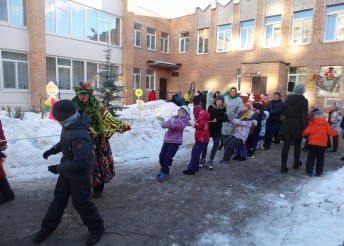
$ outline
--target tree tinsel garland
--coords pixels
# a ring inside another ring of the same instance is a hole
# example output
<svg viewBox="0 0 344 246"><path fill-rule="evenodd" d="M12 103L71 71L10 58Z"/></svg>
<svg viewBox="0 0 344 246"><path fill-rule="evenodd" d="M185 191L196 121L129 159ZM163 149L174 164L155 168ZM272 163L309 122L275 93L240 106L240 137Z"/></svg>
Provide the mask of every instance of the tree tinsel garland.
<svg viewBox="0 0 344 246"><path fill-rule="evenodd" d="M77 96L72 99L72 101L76 103L80 109L85 111L90 117L91 126L97 133L99 138L100 137L102 136L105 130L103 124L101 124L102 112L102 105L98 102L94 96L95 95L90 95L90 97L88 101L87 102L83 102L79 100Z"/></svg>

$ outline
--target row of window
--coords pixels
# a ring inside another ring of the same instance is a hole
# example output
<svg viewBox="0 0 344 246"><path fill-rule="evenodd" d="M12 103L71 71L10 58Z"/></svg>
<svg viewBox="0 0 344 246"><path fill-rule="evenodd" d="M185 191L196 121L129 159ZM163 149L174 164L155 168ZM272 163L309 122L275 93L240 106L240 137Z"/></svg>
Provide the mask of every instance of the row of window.
<svg viewBox="0 0 344 246"><path fill-rule="evenodd" d="M154 90L155 88L155 77L156 79L155 71L153 70L146 70L146 90ZM140 68L134 68L133 71L133 88L134 90L140 88L142 88L142 83L141 79L142 73L142 69Z"/></svg>
<svg viewBox="0 0 344 246"><path fill-rule="evenodd" d="M121 46L121 18L99 11L92 9L64 0L45 0L46 32L69 36L80 39L88 40L105 43L112 45Z"/></svg>
<svg viewBox="0 0 344 246"><path fill-rule="evenodd" d="M301 45L310 44L312 40L313 21L314 15L314 9L293 12L292 25L290 43L293 45ZM324 42L344 41L344 3L339 5L327 6L326 10ZM275 16L269 16L265 18L264 37L263 47L267 48L281 46L282 36L282 14ZM240 50L249 50L254 48L255 32L255 20L248 20L240 23ZM227 24L217 26L217 31L216 52L227 52L234 48L232 44L232 24ZM205 54L209 53L210 32L209 28L197 29L197 54ZM188 52L190 43L189 36L189 32L183 32L179 34L179 52L184 53ZM147 29L147 49L155 51L156 35L156 30L149 27ZM141 47L141 25L134 22L134 30L135 34L134 47ZM168 48L169 36L166 32L161 32L161 52L168 53Z"/></svg>
<svg viewBox="0 0 344 246"><path fill-rule="evenodd" d="M99 87L99 81L97 77L98 72L104 68L101 63L53 57L46 57L46 66L47 82L52 81L59 82L59 88L62 90L72 90L77 83L81 81L89 81L95 88ZM28 54L5 51L1 51L2 74L3 88L6 89L21 89L25 90L29 89L29 71ZM120 75L121 71L121 67L118 65L112 64L111 70L116 74Z"/></svg>

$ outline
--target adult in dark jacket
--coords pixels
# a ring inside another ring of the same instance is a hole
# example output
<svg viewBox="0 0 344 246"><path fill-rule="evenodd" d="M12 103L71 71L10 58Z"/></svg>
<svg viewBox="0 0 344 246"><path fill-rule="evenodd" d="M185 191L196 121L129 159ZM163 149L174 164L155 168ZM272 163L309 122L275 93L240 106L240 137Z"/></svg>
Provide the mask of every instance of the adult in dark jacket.
<svg viewBox="0 0 344 246"><path fill-rule="evenodd" d="M281 167L281 173L288 172L287 163L289 150L291 141L295 142L294 143L294 170L302 165L302 161L300 161L301 146L302 140L302 133L304 129L308 126L308 101L303 95L305 91L304 85L299 85L295 86L293 95L289 95L284 105L284 112L285 118L279 132L280 136L284 140L284 144L282 149L281 160L282 164Z"/></svg>
<svg viewBox="0 0 344 246"><path fill-rule="evenodd" d="M202 110L206 110L206 104L208 91L203 91L203 94L200 99L200 102Z"/></svg>
<svg viewBox="0 0 344 246"><path fill-rule="evenodd" d="M271 100L266 108L266 109L270 114L266 124L266 130L264 140L264 149L266 150L270 149L271 143L273 138L278 132L280 128L282 123L281 116L283 113L283 103L281 99L281 95L278 91L273 94L273 100Z"/></svg>
<svg viewBox="0 0 344 246"><path fill-rule="evenodd" d="M202 155L200 163L200 167L203 167L203 164L207 166L208 170L213 170L213 161L219 145L221 138L222 123L228 121L228 118L226 112L226 108L224 104L224 98L222 95L218 95L216 98L208 108L208 112L210 115L209 124L209 128L210 136L213 140L213 145L210 156L209 160L206 164L205 161L207 152L208 142L205 145L202 152Z"/></svg>
<svg viewBox="0 0 344 246"><path fill-rule="evenodd" d="M52 110L53 116L62 126L60 141L48 151L44 152L43 156L46 160L50 155L62 152L62 157L58 165L52 165L48 167L49 171L55 174L59 174L54 193L54 199L50 205L45 217L42 222L41 229L33 238L34 242L39 243L43 242L49 234L53 232L57 227L61 220L70 196L72 197L72 203L74 207L78 212L82 221L88 228L90 235L87 244L90 245L96 244L104 233L104 228L103 221L95 205L90 201L91 185L91 177L94 159L93 146L88 132L89 124L89 117L81 111L77 111L76 106L71 100L62 100L55 103Z"/></svg>
<svg viewBox="0 0 344 246"><path fill-rule="evenodd" d="M200 105L202 95L204 95L202 93L198 91L196 95L194 96L193 101L194 106L199 105Z"/></svg>

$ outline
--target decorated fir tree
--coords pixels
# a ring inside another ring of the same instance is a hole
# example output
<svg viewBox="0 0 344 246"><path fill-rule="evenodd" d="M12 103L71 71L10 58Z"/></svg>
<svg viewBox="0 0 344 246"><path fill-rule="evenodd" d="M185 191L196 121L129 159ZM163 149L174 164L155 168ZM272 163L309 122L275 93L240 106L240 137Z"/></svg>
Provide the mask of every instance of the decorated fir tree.
<svg viewBox="0 0 344 246"><path fill-rule="evenodd" d="M111 54L112 50L109 48L104 50L105 54L105 59L106 59L105 63L100 63L100 70L98 74L99 80L99 87L100 88L96 89L97 93L97 99L110 111L112 115L116 115L115 114L117 110L122 110L124 107L119 104L115 104L115 101L120 101L121 98L123 98L122 93L124 87L120 85L120 74L116 73L114 69L114 65L111 61Z"/></svg>

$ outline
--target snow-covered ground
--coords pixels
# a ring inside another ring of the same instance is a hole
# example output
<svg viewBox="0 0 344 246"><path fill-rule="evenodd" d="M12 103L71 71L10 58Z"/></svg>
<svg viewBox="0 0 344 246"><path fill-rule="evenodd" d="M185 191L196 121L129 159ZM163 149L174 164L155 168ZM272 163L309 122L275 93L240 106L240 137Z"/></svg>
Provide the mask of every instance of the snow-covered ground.
<svg viewBox="0 0 344 246"><path fill-rule="evenodd" d="M278 199L269 198L271 206L275 211L270 215L253 222L249 229L253 233L260 245L265 245L322 246L326 245L337 246L343 244L344 236L344 195L344 169L342 168L332 173L328 173L320 178L311 178L301 187L295 188L300 192L295 203L295 197L289 199L288 194L277 194ZM41 119L41 115L27 112L22 120L10 118L5 111L0 111L0 116L8 143L6 153L8 157L5 166L10 183L28 181L39 178L52 176L47 170L47 166L59 162L60 155L52 156L47 160L43 159L42 153L58 142L61 127L57 122L47 119ZM148 165L156 165L165 130L160 127L161 123L177 113L178 108L176 105L159 100L154 102L142 104L139 112L137 105L131 105L119 113L121 119L130 123L132 130L121 135L115 135L110 140L116 165L125 165L128 170ZM199 245L230 245L231 240L230 235L222 235L214 229L212 233L200 235ZM185 131L183 145L177 154L175 158L183 158L187 161L190 157L190 148L194 141L194 129L187 127Z"/></svg>

